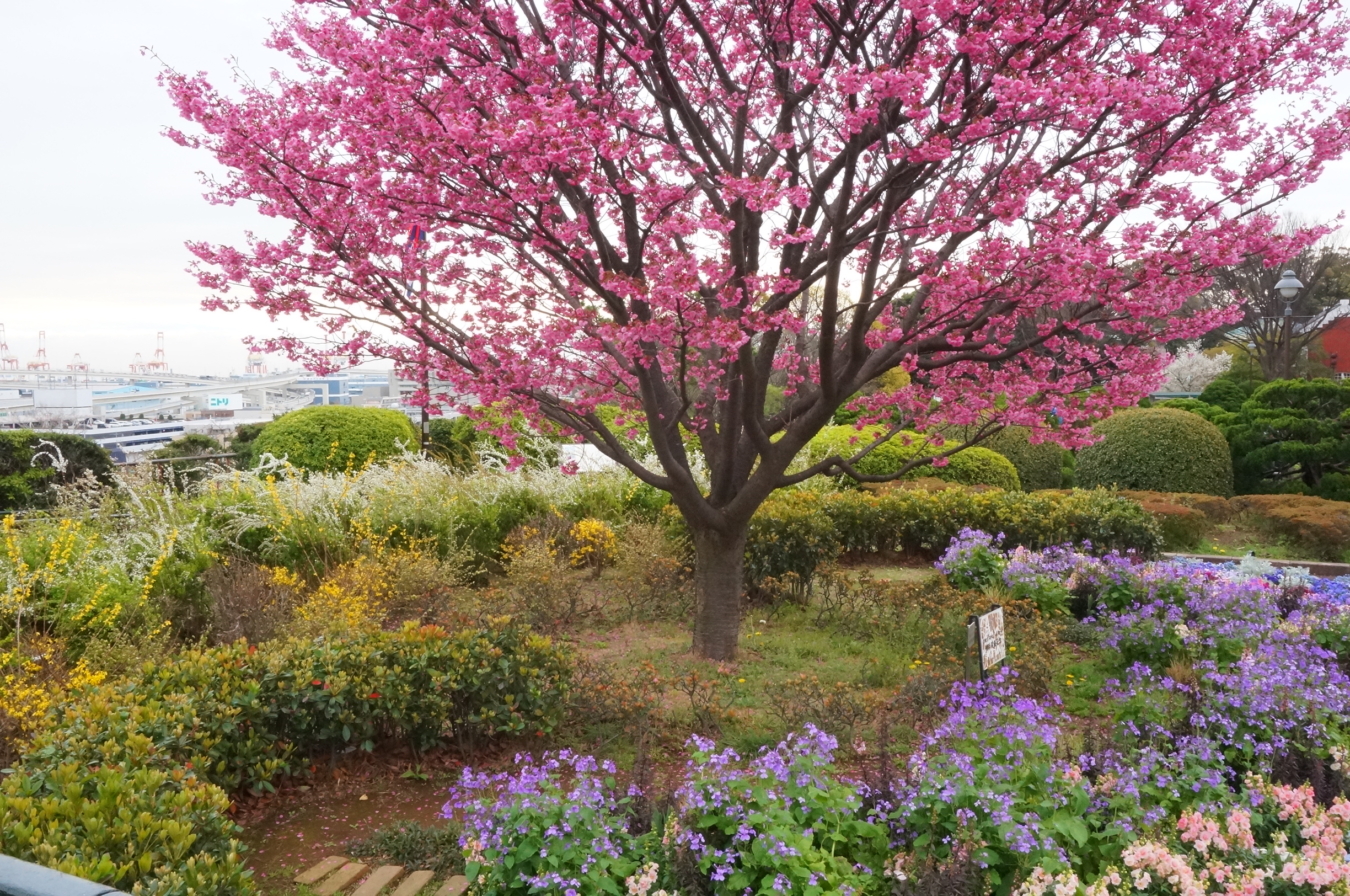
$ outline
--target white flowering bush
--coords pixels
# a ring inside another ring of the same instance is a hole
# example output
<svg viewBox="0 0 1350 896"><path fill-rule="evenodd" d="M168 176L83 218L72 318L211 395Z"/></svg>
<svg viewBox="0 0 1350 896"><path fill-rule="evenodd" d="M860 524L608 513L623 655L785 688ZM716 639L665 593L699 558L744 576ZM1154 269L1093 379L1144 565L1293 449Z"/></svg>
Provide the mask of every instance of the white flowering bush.
<svg viewBox="0 0 1350 896"><path fill-rule="evenodd" d="M1202 351L1197 341L1184 346L1176 353L1164 372L1165 379L1161 390L1167 392L1200 392L1211 383L1229 370L1233 357L1225 352L1220 352L1210 355Z"/></svg>

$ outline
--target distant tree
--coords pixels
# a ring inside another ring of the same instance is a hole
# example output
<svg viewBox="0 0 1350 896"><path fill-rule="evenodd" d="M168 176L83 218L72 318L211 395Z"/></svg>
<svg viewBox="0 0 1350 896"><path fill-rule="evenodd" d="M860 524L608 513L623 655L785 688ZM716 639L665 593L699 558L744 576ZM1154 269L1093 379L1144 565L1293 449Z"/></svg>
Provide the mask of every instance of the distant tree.
<svg viewBox="0 0 1350 896"><path fill-rule="evenodd" d="M1166 392L1200 392L1220 376L1229 370L1233 358L1226 353L1206 354L1200 349L1200 343L1196 341L1185 345L1174 355L1164 372L1165 379L1161 389Z"/></svg>
<svg viewBox="0 0 1350 896"><path fill-rule="evenodd" d="M151 459L197 458L205 455L220 454L224 452L224 448L218 440L203 434L187 434L172 441L151 454Z"/></svg>
<svg viewBox="0 0 1350 896"><path fill-rule="evenodd" d="M430 420L429 443L428 451L432 457L456 470L467 471L477 466L479 443L484 436L475 426L473 420L462 415L451 418L437 417Z"/></svg>
<svg viewBox="0 0 1350 896"><path fill-rule="evenodd" d="M169 462L156 465L164 474L175 489L183 489L189 484L201 481L209 472L208 461L199 459L207 456L224 454L225 449L217 440L207 435L194 433L185 435L156 450L151 455L151 459Z"/></svg>
<svg viewBox="0 0 1350 896"><path fill-rule="evenodd" d="M233 460L236 469L250 470L257 466L258 456L256 449L256 441L268 423L249 423L238 426L234 433L229 437L228 443L229 451L235 455Z"/></svg>
<svg viewBox="0 0 1350 896"><path fill-rule="evenodd" d="M1271 380L1298 375L1303 368L1300 360L1330 321L1328 313L1341 298L1350 296L1350 254L1335 235L1329 235L1290 258L1276 253L1258 253L1235 265L1217 269L1213 286L1204 294L1212 306L1238 308L1242 317L1215 333L1215 341L1225 342L1249 353L1258 363L1264 379ZM1294 325L1288 351L1291 369L1285 369L1285 300L1275 293L1274 286L1285 270L1293 270L1305 288L1289 306ZM1297 233L1303 226L1296 219L1286 219L1283 226L1287 233Z"/></svg>
<svg viewBox="0 0 1350 896"><path fill-rule="evenodd" d="M518 416L507 424L515 443L513 449L508 449L492 430L500 430L500 424L495 422L484 427L481 417L499 421L501 416L488 409L477 408L478 419L463 414L452 418L434 417L430 422L430 436L429 455L458 471L467 471L477 468L485 457L498 459L508 465L513 451L535 468L557 468L560 458L558 444L555 439L530 431L524 418Z"/></svg>
<svg viewBox="0 0 1350 896"><path fill-rule="evenodd" d="M96 443L76 435L26 430L0 430L0 512L46 507L54 502L57 494L53 486L74 483L87 476L105 485L113 482L113 462L107 451Z"/></svg>

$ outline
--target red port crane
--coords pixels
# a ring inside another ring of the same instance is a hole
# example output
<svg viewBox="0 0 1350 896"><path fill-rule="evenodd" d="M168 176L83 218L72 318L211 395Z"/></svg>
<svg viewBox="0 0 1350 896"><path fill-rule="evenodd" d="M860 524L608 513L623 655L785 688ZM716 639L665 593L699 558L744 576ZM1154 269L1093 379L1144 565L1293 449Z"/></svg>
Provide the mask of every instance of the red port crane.
<svg viewBox="0 0 1350 896"><path fill-rule="evenodd" d="M46 347L45 330L39 332L38 350L36 357L28 362L26 366L28 370L50 370L50 365L47 358Z"/></svg>

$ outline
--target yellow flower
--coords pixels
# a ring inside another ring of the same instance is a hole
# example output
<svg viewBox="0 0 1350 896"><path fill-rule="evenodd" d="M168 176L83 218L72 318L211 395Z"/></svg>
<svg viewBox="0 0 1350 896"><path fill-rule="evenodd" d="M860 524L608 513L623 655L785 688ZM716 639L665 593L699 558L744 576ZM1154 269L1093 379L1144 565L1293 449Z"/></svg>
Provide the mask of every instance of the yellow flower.
<svg viewBox="0 0 1350 896"><path fill-rule="evenodd" d="M569 564L572 568L600 568L611 565L617 560L617 537L611 528L603 521L592 518L586 518L579 521L569 529L568 537L576 546L568 558Z"/></svg>

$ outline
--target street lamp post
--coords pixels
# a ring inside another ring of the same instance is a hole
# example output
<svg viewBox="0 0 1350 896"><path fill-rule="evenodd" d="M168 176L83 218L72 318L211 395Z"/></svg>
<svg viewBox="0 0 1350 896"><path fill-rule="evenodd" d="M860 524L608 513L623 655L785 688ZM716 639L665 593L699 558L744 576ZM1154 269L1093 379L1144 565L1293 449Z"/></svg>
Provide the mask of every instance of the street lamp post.
<svg viewBox="0 0 1350 896"><path fill-rule="evenodd" d="M1292 367L1291 352L1293 332L1293 317L1292 304L1304 286L1292 270L1286 270L1279 281L1275 285L1275 289L1283 299L1285 305L1283 315L1283 350L1284 372L1286 380L1292 378Z"/></svg>
<svg viewBox="0 0 1350 896"><path fill-rule="evenodd" d="M430 439L429 393L429 373L427 365L429 354L425 336L429 312L428 301L428 273L424 253L428 243L427 231L419 225L414 225L409 228L408 241L415 256L421 260L419 276L420 296L420 320L423 331L423 347L422 383L424 395L424 403L421 409L420 422L420 452L424 457L428 455ZM409 284L409 292L411 297L412 288Z"/></svg>

